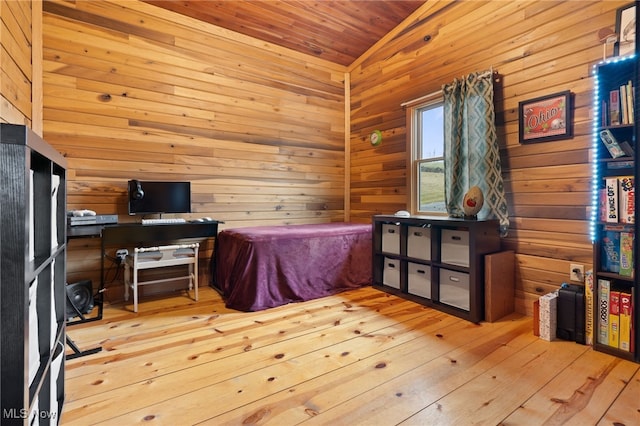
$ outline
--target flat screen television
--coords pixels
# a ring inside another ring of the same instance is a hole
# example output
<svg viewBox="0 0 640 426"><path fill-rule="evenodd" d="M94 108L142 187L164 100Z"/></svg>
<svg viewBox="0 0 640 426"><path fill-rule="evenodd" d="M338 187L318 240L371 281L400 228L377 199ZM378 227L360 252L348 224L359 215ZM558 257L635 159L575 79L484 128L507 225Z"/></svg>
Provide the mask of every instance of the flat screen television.
<svg viewBox="0 0 640 426"><path fill-rule="evenodd" d="M191 183L187 181L179 182L130 180L128 183L128 213L131 215L141 215L171 213L191 213Z"/></svg>

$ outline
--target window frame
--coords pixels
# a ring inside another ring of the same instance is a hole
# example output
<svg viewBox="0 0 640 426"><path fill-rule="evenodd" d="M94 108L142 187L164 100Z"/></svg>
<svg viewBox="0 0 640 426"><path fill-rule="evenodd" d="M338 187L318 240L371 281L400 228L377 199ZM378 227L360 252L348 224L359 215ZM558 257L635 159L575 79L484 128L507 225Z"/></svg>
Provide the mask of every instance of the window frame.
<svg viewBox="0 0 640 426"><path fill-rule="evenodd" d="M419 114L421 110L427 107L438 105L443 105L444 99L442 92L438 91L405 104L406 111L407 133L407 149L409 169L409 178L407 181L407 193L410 194L410 210L413 214L435 216L448 216L447 212L420 210L420 193L419 170L422 163L444 160L444 152L442 157L426 159L421 159L421 139L422 129L420 125Z"/></svg>

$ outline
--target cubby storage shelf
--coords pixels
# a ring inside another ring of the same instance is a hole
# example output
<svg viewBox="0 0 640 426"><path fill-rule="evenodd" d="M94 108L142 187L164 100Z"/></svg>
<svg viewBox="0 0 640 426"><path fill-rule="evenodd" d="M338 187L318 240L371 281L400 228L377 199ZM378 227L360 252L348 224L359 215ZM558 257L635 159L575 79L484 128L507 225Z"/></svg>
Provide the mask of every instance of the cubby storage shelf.
<svg viewBox="0 0 640 426"><path fill-rule="evenodd" d="M373 219L373 285L383 290L457 316L476 323L484 320L484 255L500 251L499 222L495 220L472 220L432 216L399 217L391 215L375 215Z"/></svg>
<svg viewBox="0 0 640 426"><path fill-rule="evenodd" d="M0 209L0 345L0 399L2 410L0 421L2 425L58 424L64 400L64 372L66 330L65 326L66 270L66 159L40 137L24 125L0 124L0 192L3 200Z"/></svg>

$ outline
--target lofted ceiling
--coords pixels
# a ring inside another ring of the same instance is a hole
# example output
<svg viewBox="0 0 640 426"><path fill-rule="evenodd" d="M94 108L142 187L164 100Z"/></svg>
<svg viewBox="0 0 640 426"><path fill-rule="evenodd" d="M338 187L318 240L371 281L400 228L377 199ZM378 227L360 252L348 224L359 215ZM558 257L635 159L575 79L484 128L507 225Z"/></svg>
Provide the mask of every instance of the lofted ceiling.
<svg viewBox="0 0 640 426"><path fill-rule="evenodd" d="M204 0L146 0L147 3L210 23L214 25L335 63L347 66L352 63L383 37L423 4L426 0L289 0L280 1L268 0L224 0L220 1Z"/></svg>

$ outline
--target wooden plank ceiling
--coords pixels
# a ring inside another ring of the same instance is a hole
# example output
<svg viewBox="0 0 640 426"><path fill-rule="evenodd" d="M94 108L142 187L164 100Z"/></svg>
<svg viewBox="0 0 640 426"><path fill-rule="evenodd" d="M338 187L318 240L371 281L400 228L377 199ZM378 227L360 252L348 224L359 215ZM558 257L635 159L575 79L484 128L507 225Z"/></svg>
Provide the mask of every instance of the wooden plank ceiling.
<svg viewBox="0 0 640 426"><path fill-rule="evenodd" d="M424 0L396 0L392 1L362 0L291 0L283 1L261 0L230 1L176 0L147 0L148 3L243 34L303 53L313 55L331 62L347 66L353 62L424 3Z"/></svg>

